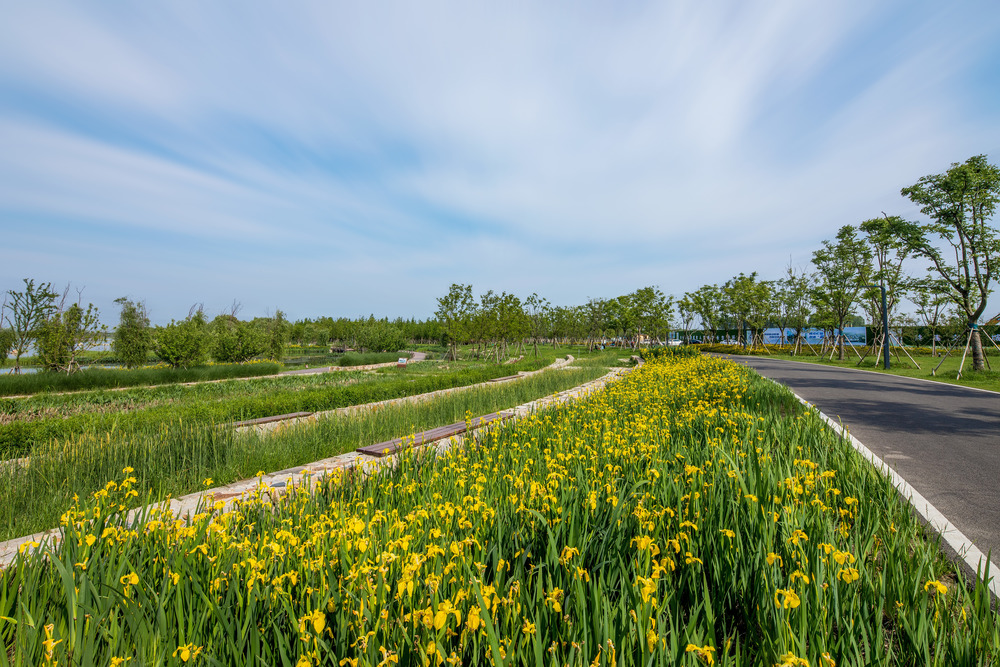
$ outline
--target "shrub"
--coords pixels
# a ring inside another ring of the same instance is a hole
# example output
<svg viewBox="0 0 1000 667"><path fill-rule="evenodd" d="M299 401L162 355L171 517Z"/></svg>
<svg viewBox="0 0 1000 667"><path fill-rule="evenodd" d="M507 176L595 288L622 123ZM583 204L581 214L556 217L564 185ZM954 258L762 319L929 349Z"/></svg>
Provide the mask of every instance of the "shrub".
<svg viewBox="0 0 1000 667"><path fill-rule="evenodd" d="M179 323L173 321L165 327L158 327L155 334L156 348L156 353L161 360L176 368L186 368L204 364L207 358L209 340L206 323L202 311L198 312Z"/></svg>
<svg viewBox="0 0 1000 667"><path fill-rule="evenodd" d="M122 307L118 328L115 331L111 347L113 352L121 364L128 368L136 368L146 363L153 341L150 325L144 304L131 301L124 296L114 301Z"/></svg>

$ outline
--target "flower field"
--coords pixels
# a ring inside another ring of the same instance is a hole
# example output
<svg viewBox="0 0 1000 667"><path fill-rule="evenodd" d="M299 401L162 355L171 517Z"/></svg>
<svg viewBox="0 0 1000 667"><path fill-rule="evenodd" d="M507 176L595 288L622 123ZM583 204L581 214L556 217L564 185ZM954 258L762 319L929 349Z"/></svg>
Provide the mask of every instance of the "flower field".
<svg viewBox="0 0 1000 667"><path fill-rule="evenodd" d="M271 502L263 488L232 512L218 514L210 504L188 526L154 509L136 525L122 525L118 510L134 493L130 471L64 515L66 540L46 556L27 553L0 576L0 664L164 665L526 665L992 665L1000 654L1000 632L985 588L964 584L889 485L786 392L734 364L707 357L653 359L627 378L576 404L543 412L444 453L414 452L365 473L320 480Z"/></svg>

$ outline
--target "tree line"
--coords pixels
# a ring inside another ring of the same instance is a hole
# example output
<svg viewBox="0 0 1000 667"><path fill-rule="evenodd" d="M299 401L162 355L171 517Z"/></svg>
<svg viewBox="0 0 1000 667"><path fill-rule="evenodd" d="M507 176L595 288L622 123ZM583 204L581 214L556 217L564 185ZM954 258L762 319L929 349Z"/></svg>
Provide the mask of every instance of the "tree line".
<svg viewBox="0 0 1000 667"><path fill-rule="evenodd" d="M986 368L979 322L986 309L1000 259L1000 233L991 223L1000 195L1000 171L982 155L954 164L944 173L925 176L912 186L902 188L901 195L918 205L928 220L918 222L887 214L840 228L834 239L824 241L812 257L812 271L788 266L782 279L761 281L757 273L740 274L721 285L705 285L677 301L685 333L697 317L709 341L721 329L749 330L754 337L767 325L795 330L797 342L806 326L841 333L836 339L841 360L844 356L844 329L860 310L882 338L890 338L893 327L921 325L930 329L934 346L937 332L956 319L962 320L976 371ZM905 269L910 259L927 261L926 275L912 276ZM913 302L915 314L901 313L899 308L904 299ZM883 320L888 322L890 331L883 331Z"/></svg>
<svg viewBox="0 0 1000 667"><path fill-rule="evenodd" d="M932 331L932 346L938 332L960 317L977 371L986 368L979 323L986 307L1000 259L1000 233L991 223L1000 195L1000 171L980 154L900 190L902 195L918 205L928 220L919 223L885 213L855 225L846 225L812 254L811 269L788 266L780 279L764 281L757 272L740 273L721 284L709 284L676 298L651 285L614 298L593 298L577 306L557 306L535 293L523 299L508 293L489 290L476 297L470 284L454 284L438 300L434 317L426 320L326 317L289 323L279 310L274 317L239 321L237 308L208 322L198 306L186 318L163 327L151 327L143 303L119 298L120 320L112 336L112 350L126 367L144 363L150 351L171 365L185 367L205 362L209 355L217 361L243 361L264 355L280 361L286 342L370 351L399 350L410 344L441 342L450 358L457 358L460 344L471 345L473 357L498 360L544 343L584 341L590 349L609 340L634 347L645 341L664 342L675 329L674 312L683 335L690 341L697 320L704 342L718 341L721 332L735 332L742 343L747 329L756 341L768 326L795 332L787 342L799 345L805 328L820 328L837 337L840 359L844 359L844 328L869 321L880 337L887 338L894 327L921 325ZM70 373L79 368L80 353L99 345L108 335L93 304L83 305L82 292L55 294L50 284L24 279L24 290L9 290L0 311L0 365L13 350L16 373L23 353L33 345L43 368ZM926 260L927 274L916 278L906 272L908 261ZM899 312L904 299L915 305L915 315ZM881 330L885 318L891 331Z"/></svg>
<svg viewBox="0 0 1000 667"><path fill-rule="evenodd" d="M82 354L109 342L112 353L126 368L136 368L146 363L151 353L170 366L187 368L204 364L210 359L222 363L239 363L262 357L277 361L282 358L289 334L290 326L280 309L274 316L242 321L236 318L240 306L235 303L230 313L220 315L208 322L201 305L194 306L185 319L162 326L152 327L144 304L124 297L115 300L121 309L118 326L109 334L106 326L101 324L99 310L91 303L83 305L82 290L76 290L76 299L71 298L69 286L60 294L53 290L51 283L37 283L32 279L23 279L23 290L8 290L0 310L0 366L4 365L12 353L14 373L21 373L21 359L29 349L33 349L37 364L45 371L71 373L79 371Z"/></svg>

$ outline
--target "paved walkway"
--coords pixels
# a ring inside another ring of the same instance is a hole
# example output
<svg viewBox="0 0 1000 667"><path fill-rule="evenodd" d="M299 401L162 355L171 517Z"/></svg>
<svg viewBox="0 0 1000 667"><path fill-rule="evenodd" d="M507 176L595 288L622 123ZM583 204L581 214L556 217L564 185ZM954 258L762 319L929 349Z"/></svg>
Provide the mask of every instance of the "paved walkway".
<svg viewBox="0 0 1000 667"><path fill-rule="evenodd" d="M977 547L995 563L1000 562L1000 394L941 383L871 372L806 363L757 357L727 357L785 385L833 419L840 420L850 433L895 471L951 522Z"/></svg>

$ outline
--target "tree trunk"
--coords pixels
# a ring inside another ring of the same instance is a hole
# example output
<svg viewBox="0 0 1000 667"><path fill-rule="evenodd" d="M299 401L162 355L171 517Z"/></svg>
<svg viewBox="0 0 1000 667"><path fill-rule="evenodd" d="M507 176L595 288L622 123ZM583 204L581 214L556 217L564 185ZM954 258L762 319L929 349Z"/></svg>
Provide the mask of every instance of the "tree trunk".
<svg viewBox="0 0 1000 667"><path fill-rule="evenodd" d="M971 344L973 360L973 369L977 371L982 371L986 369L983 349L980 331L975 324L970 324L973 328L972 333Z"/></svg>

